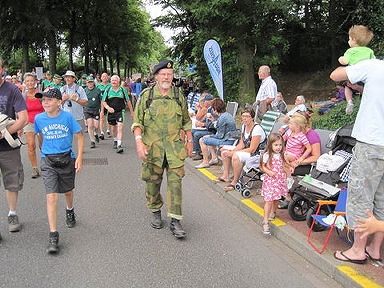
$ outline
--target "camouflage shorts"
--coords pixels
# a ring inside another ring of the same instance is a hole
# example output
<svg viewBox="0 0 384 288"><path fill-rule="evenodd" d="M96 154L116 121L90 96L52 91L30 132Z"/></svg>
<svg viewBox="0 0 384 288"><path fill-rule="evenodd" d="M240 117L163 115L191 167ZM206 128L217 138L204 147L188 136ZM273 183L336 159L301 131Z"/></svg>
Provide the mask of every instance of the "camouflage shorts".
<svg viewBox="0 0 384 288"><path fill-rule="evenodd" d="M349 177L347 205L347 217L348 225L352 227L359 224L355 219L363 219L368 218L366 211L368 208L380 220L384 220L384 147L360 142L357 142L353 150L353 161Z"/></svg>

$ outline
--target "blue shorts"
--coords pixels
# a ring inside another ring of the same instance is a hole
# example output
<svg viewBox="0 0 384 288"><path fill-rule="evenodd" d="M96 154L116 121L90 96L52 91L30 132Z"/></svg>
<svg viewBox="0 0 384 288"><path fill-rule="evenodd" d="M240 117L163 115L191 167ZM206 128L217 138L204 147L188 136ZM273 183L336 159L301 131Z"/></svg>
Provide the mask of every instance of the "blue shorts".
<svg viewBox="0 0 384 288"><path fill-rule="evenodd" d="M203 142L205 145L212 146L213 146L232 145L234 145L233 144L235 140L224 140L211 137L203 137Z"/></svg>

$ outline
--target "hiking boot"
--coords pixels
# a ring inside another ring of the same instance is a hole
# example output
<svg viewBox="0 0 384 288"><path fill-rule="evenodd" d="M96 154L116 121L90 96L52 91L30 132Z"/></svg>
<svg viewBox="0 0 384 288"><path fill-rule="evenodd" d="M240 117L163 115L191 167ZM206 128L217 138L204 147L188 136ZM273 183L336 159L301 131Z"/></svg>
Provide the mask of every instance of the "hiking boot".
<svg viewBox="0 0 384 288"><path fill-rule="evenodd" d="M123 149L120 144L118 147L117 145L117 151L115 152L119 153L123 153L124 150Z"/></svg>
<svg viewBox="0 0 384 288"><path fill-rule="evenodd" d="M9 232L16 232L20 231L21 227L20 222L19 224L18 216L16 215L10 215L12 216L8 216Z"/></svg>
<svg viewBox="0 0 384 288"><path fill-rule="evenodd" d="M196 154L192 159L194 161L202 160L203 158L204 157L200 154Z"/></svg>
<svg viewBox="0 0 384 288"><path fill-rule="evenodd" d="M66 224L68 228L73 228L76 224L76 216L74 212L74 209L70 210L66 209Z"/></svg>
<svg viewBox="0 0 384 288"><path fill-rule="evenodd" d="M151 226L156 229L160 229L164 227L164 224L161 217L161 212L160 210L158 211L152 212L153 219L151 223Z"/></svg>
<svg viewBox="0 0 384 288"><path fill-rule="evenodd" d="M2 237L0 233L0 243L2 241Z"/></svg>
<svg viewBox="0 0 384 288"><path fill-rule="evenodd" d="M99 143L99 135L97 134L93 135L95 136L95 139L96 143Z"/></svg>
<svg viewBox="0 0 384 288"><path fill-rule="evenodd" d="M105 138L104 137L104 133L101 133L99 137L100 140L104 140Z"/></svg>
<svg viewBox="0 0 384 288"><path fill-rule="evenodd" d="M94 141L91 141L90 146L90 148L95 148L96 146Z"/></svg>
<svg viewBox="0 0 384 288"><path fill-rule="evenodd" d="M111 138L111 134L109 130L106 131L107 137L107 138Z"/></svg>
<svg viewBox="0 0 384 288"><path fill-rule="evenodd" d="M113 144L113 149L117 149L117 141L114 141Z"/></svg>
<svg viewBox="0 0 384 288"><path fill-rule="evenodd" d="M33 167L32 169L32 173L31 177L34 179L39 177L40 176L39 171L40 170L36 167Z"/></svg>
<svg viewBox="0 0 384 288"><path fill-rule="evenodd" d="M181 239L185 238L186 234L186 233L183 229L181 224L180 221L174 218L172 218L170 225L170 229L172 233L177 239Z"/></svg>
<svg viewBox="0 0 384 288"><path fill-rule="evenodd" d="M59 252L58 241L59 243L59 234L56 230L55 232L50 232L49 235L47 250L46 250L48 254L54 254Z"/></svg>

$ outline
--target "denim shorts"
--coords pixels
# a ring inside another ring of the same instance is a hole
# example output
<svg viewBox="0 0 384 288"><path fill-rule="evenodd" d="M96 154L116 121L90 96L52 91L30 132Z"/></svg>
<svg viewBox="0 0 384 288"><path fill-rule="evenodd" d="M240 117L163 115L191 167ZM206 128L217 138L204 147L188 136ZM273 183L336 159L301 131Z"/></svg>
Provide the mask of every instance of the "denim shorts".
<svg viewBox="0 0 384 288"><path fill-rule="evenodd" d="M203 137L203 142L205 145L212 146L232 145L233 144L235 140L224 140L211 137Z"/></svg>

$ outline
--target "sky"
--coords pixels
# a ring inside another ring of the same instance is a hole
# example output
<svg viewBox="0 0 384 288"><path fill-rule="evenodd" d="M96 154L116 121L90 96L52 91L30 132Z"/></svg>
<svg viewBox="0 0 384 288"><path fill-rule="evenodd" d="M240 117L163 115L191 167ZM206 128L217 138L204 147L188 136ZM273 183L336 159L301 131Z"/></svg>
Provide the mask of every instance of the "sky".
<svg viewBox="0 0 384 288"><path fill-rule="evenodd" d="M146 10L150 15L152 19L153 19L159 16L165 15L167 12L167 10L163 10L161 6L162 5L154 5L146 2L145 5ZM156 27L155 29L161 33L164 38L165 41L167 46L173 46L171 39L170 41L171 37L175 34L175 31L168 28L162 27Z"/></svg>

